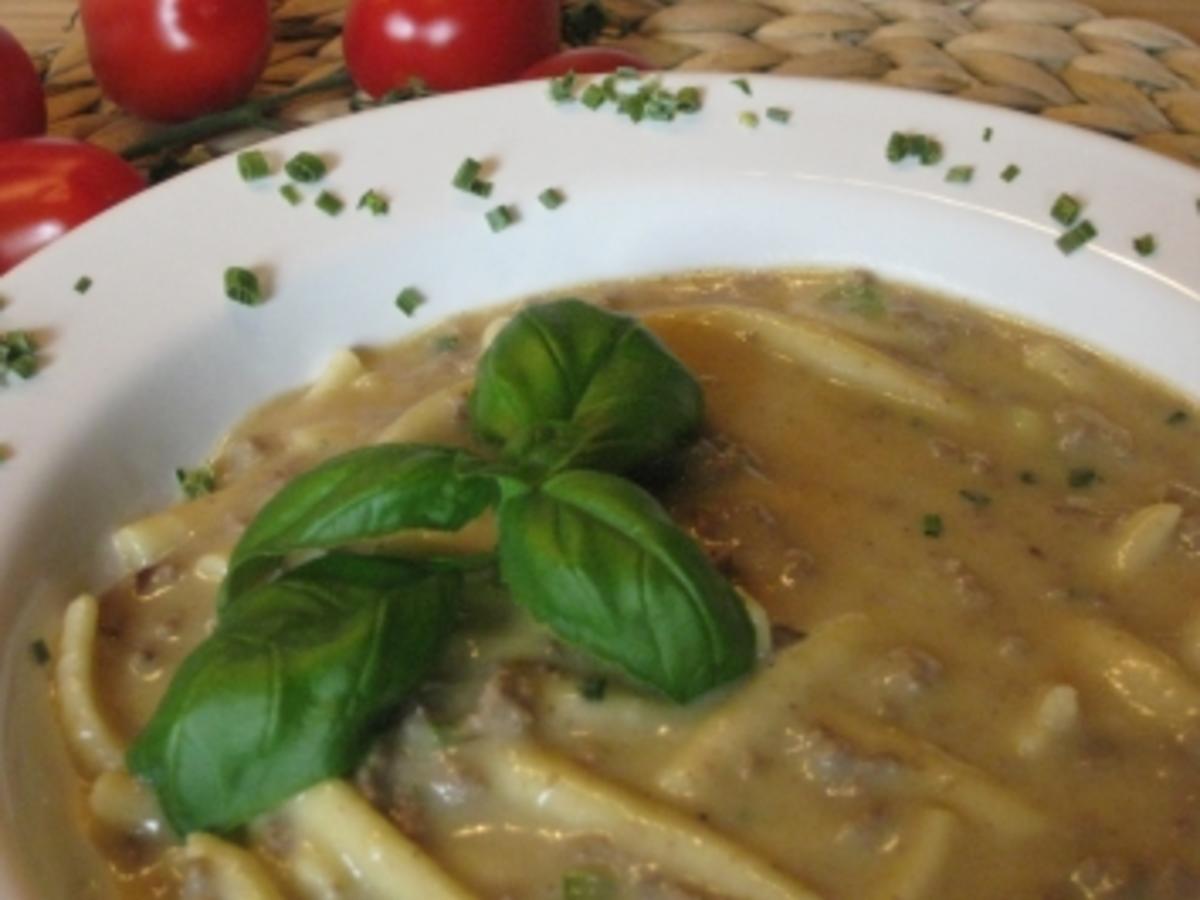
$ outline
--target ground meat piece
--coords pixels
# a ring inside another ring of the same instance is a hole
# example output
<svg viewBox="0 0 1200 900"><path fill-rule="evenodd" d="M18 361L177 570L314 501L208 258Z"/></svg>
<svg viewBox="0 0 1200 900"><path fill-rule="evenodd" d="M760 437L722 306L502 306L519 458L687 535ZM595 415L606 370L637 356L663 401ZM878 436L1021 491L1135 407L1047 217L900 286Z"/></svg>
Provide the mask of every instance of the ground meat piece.
<svg viewBox="0 0 1200 900"><path fill-rule="evenodd" d="M902 768L898 760L886 755L874 756L867 754L821 726L788 729L784 753L797 760L806 779L818 785L828 797L857 797L868 787L888 785L895 780Z"/></svg>
<svg viewBox="0 0 1200 900"><path fill-rule="evenodd" d="M169 563L161 563L140 569L134 576L134 593L141 598L148 598L170 587L178 581L180 576L180 571L178 567Z"/></svg>
<svg viewBox="0 0 1200 900"><path fill-rule="evenodd" d="M475 709L468 717L464 725L464 730L474 735L505 738L516 738L527 732L533 720L533 701L534 689L525 673L516 667L501 666L488 678L480 692Z"/></svg>
<svg viewBox="0 0 1200 900"><path fill-rule="evenodd" d="M957 597L969 608L978 608L989 605L992 601L992 597L989 591L985 588L976 574L964 561L956 557L941 557L940 562L941 571L951 580L951 584Z"/></svg>
<svg viewBox="0 0 1200 900"><path fill-rule="evenodd" d="M1098 454L1124 459L1131 455L1133 448L1133 439L1129 430L1112 422L1094 408L1078 405L1060 407L1054 414L1054 419L1059 429L1059 449L1068 455L1089 457Z"/></svg>
<svg viewBox="0 0 1200 900"><path fill-rule="evenodd" d="M929 652L915 647L896 647L875 663L871 677L877 691L886 705L907 704L923 695L940 680L944 668L941 662Z"/></svg>
<svg viewBox="0 0 1200 900"><path fill-rule="evenodd" d="M1070 875L1070 882L1081 900L1130 900L1141 896L1142 875L1134 866L1123 860L1106 857L1092 857L1081 862Z"/></svg>

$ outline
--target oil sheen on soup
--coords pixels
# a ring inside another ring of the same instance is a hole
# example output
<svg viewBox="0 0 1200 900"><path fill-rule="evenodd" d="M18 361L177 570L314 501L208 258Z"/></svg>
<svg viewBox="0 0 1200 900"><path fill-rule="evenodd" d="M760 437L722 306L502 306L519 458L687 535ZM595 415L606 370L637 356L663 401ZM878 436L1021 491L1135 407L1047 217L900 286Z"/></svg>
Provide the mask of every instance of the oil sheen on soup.
<svg viewBox="0 0 1200 900"><path fill-rule="evenodd" d="M316 785L231 834L172 835L149 788L125 772L124 750L149 720L180 661L208 634L231 547L263 503L291 478L339 452L382 441L476 446L464 411L477 358L512 309L457 318L391 348L339 352L315 384L269 403L236 427L211 456L214 482L115 535L128 575L109 590L71 605L54 662L57 699L79 771L88 833L108 857L120 898L406 898L826 900L1200 898L1200 475L1196 461L1197 422L1186 400L1058 338L860 272L710 273L587 287L572 293L605 308L635 314L689 368L704 390L702 435L651 480L653 492L755 610L759 660L752 674L690 703L676 704L575 652L509 602L491 577L474 579L463 620L424 686L383 723L357 770ZM405 532L388 549L432 554L487 554L496 542L496 521L486 515L458 533Z"/></svg>

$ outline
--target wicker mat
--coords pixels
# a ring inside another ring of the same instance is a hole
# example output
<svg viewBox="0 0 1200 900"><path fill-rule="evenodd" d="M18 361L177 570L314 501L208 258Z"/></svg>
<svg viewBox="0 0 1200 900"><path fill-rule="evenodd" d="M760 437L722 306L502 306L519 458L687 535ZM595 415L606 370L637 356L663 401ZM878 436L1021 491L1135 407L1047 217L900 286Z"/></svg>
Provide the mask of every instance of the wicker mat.
<svg viewBox="0 0 1200 900"><path fill-rule="evenodd" d="M760 72L875 81L1002 105L1104 132L1200 165L1200 47L1184 35L1151 21L1105 17L1085 4L1067 0L600 0L608 23L594 41L633 50L660 68L699 71ZM173 152L187 164L256 141L271 132L347 114L362 103L344 83L340 30L345 0L282 0L276 7L277 40L255 96L279 98L256 123ZM90 71L80 28L72 26L61 45L44 55L52 133L82 138L125 153L159 134L162 128L125 115L103 99ZM299 86L331 86L291 97Z"/></svg>

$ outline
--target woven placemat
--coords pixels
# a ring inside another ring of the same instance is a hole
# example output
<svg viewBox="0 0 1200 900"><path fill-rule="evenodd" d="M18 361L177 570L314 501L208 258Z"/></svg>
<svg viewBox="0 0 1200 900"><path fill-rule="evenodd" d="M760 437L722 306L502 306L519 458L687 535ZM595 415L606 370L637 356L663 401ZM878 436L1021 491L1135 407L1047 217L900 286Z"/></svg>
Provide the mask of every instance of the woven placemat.
<svg viewBox="0 0 1200 900"><path fill-rule="evenodd" d="M1190 38L1152 21L1107 17L1075 0L598 0L608 22L592 42L628 48L662 69L772 73L871 81L957 96L1031 112L1126 139L1200 166L1200 48ZM362 104L345 81L340 34L346 0L282 0L276 4L277 40L255 96L272 99L261 116L229 133L193 144L174 153L186 163L230 151L279 130L347 114ZM103 98L89 67L81 30L73 23L61 44L43 55L52 133L82 138L125 154L161 134L161 128L124 114Z"/></svg>

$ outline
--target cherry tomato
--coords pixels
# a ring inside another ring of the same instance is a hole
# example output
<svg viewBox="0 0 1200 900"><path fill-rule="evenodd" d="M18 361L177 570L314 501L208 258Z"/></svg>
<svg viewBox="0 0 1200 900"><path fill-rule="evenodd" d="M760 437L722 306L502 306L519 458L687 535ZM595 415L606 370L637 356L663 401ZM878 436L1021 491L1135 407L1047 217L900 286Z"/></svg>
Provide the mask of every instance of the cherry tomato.
<svg viewBox="0 0 1200 900"><path fill-rule="evenodd" d="M543 59L526 69L520 76L521 80L556 77L572 72L579 74L611 73L620 68L630 68L638 70L647 70L653 68L646 60L630 52L614 48L600 48L580 47L563 51Z"/></svg>
<svg viewBox="0 0 1200 900"><path fill-rule="evenodd" d="M0 140L43 134L46 127L46 107L41 83L31 60L15 37L0 25Z"/></svg>
<svg viewBox="0 0 1200 900"><path fill-rule="evenodd" d="M101 87L112 100L133 114L157 121L182 121L234 105L249 93L266 64L271 43L270 0L82 0L80 9L91 65Z"/></svg>
<svg viewBox="0 0 1200 900"><path fill-rule="evenodd" d="M115 154L90 144L55 138L28 138L0 142L0 275L45 245L96 214L140 190L145 184L139 172Z"/></svg>
<svg viewBox="0 0 1200 900"><path fill-rule="evenodd" d="M419 78L434 90L449 91L498 83L516 78L528 66L558 50L560 29L560 0L351 0L346 16L343 34L345 57L351 74L358 86L377 98L392 89L407 87L411 78Z"/></svg>

